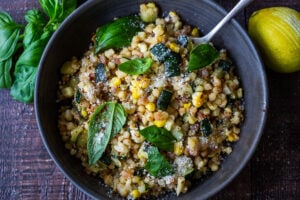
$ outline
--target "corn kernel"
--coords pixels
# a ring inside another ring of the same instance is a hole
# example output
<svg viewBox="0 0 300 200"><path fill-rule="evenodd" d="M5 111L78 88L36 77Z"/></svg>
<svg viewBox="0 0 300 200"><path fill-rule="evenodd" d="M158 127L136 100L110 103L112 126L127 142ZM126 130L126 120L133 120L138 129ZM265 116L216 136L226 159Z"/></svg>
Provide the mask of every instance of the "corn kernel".
<svg viewBox="0 0 300 200"><path fill-rule="evenodd" d="M147 110L152 112L155 111L156 106L155 105L154 103L150 102L146 104L146 108Z"/></svg>
<svg viewBox="0 0 300 200"><path fill-rule="evenodd" d="M132 90L132 98L137 100L140 96L139 89L135 88Z"/></svg>
<svg viewBox="0 0 300 200"><path fill-rule="evenodd" d="M154 124L155 125L158 127L163 127L166 123L167 120L156 120L153 122Z"/></svg>
<svg viewBox="0 0 300 200"><path fill-rule="evenodd" d="M135 87L139 87L139 81L135 80L132 80L131 83L132 86Z"/></svg>
<svg viewBox="0 0 300 200"><path fill-rule="evenodd" d="M121 80L119 78L115 77L111 79L113 80L110 82L112 82L112 86L118 87L121 83Z"/></svg>
<svg viewBox="0 0 300 200"><path fill-rule="evenodd" d="M198 28L194 27L196 28L192 28L194 29L192 30L191 35L195 37L199 36L199 32Z"/></svg>
<svg viewBox="0 0 300 200"><path fill-rule="evenodd" d="M238 140L239 138L239 136L233 133L230 133L227 138L228 141L230 142L234 142Z"/></svg>
<svg viewBox="0 0 300 200"><path fill-rule="evenodd" d="M131 194L134 199L139 198L141 196L140 192L136 189L132 191Z"/></svg>
<svg viewBox="0 0 300 200"><path fill-rule="evenodd" d="M178 142L174 143L174 153L178 156L179 156L183 154L183 146L182 142Z"/></svg>
<svg viewBox="0 0 300 200"><path fill-rule="evenodd" d="M157 41L160 42L162 42L164 38L164 37L165 36L161 35L157 37Z"/></svg>
<svg viewBox="0 0 300 200"><path fill-rule="evenodd" d="M82 110L81 113L81 115L85 118L86 118L88 114L86 110Z"/></svg>
<svg viewBox="0 0 300 200"><path fill-rule="evenodd" d="M195 124L195 123L197 120L194 116L190 115L189 114L188 119L189 124Z"/></svg>
<svg viewBox="0 0 300 200"><path fill-rule="evenodd" d="M177 44L172 42L171 44L170 42L169 48L174 52L179 53L180 49L180 48Z"/></svg>
<svg viewBox="0 0 300 200"><path fill-rule="evenodd" d="M186 103L182 106L186 109L189 109L191 107L191 103Z"/></svg>
<svg viewBox="0 0 300 200"><path fill-rule="evenodd" d="M195 107L198 108L202 106L204 102L205 101L201 98L203 93L201 92L195 92L192 96L192 102Z"/></svg>
<svg viewBox="0 0 300 200"><path fill-rule="evenodd" d="M144 89L148 87L150 83L150 79L146 78L143 78L140 82L140 87Z"/></svg>

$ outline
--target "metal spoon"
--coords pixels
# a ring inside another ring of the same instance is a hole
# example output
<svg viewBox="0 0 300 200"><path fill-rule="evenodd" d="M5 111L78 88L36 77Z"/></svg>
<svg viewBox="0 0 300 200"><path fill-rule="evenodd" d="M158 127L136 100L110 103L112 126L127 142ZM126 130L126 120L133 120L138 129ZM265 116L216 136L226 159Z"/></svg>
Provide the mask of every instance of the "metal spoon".
<svg viewBox="0 0 300 200"><path fill-rule="evenodd" d="M194 44L198 45L196 44L208 43L217 32L230 20L242 9L246 7L247 5L253 1L254 0L240 0L230 12L214 27L209 33L202 37L193 37L191 38L194 43Z"/></svg>

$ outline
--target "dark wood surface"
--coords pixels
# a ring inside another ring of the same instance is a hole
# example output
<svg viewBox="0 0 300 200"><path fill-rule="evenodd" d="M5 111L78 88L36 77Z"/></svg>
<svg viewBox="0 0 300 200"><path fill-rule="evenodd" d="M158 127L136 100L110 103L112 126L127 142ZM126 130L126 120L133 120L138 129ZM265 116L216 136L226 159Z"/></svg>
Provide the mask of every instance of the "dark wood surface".
<svg viewBox="0 0 300 200"><path fill-rule="evenodd" d="M300 84L300 72L289 74L278 74L266 69L269 87L269 110L265 130L255 153L241 173L226 187L211 199L277 199L300 199ZM0 200L25 199L91 199L86 195L78 190L59 170L49 156L41 141L35 119L33 103L28 105L16 101L11 98L8 90L0 90ZM275 6L287 6L300 11L300 0L257 0L235 18L245 27L252 12L261 8ZM18 23L24 23L24 12L29 9L39 7L38 0L0 0L0 9L8 12ZM216 0L227 10L233 7L237 0Z"/></svg>

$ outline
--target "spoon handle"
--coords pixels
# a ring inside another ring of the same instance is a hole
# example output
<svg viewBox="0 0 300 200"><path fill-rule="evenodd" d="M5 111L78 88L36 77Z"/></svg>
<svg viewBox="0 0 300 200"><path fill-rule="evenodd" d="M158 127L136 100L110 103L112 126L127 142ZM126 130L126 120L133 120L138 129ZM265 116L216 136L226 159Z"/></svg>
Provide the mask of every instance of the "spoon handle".
<svg viewBox="0 0 300 200"><path fill-rule="evenodd" d="M215 34L232 18L242 9L244 8L254 0L240 0L228 14L212 29L205 37L206 40L209 41L210 41Z"/></svg>

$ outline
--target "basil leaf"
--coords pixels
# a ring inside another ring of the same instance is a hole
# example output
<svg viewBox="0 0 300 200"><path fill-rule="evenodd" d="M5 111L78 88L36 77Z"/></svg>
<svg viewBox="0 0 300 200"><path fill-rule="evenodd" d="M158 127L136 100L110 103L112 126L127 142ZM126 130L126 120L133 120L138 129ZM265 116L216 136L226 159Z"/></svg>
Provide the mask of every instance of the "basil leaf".
<svg viewBox="0 0 300 200"><path fill-rule="evenodd" d="M194 70L198 69L203 68L211 64L219 57L219 53L214 47L209 44L200 44L193 49L190 54L189 61L188 70Z"/></svg>
<svg viewBox="0 0 300 200"><path fill-rule="evenodd" d="M10 88L12 84L11 72L12 64L12 60L10 57L10 59L0 62L0 88Z"/></svg>
<svg viewBox="0 0 300 200"><path fill-rule="evenodd" d="M23 43L25 48L26 48L35 41L39 39L44 32L43 27L41 27L37 25L32 23L28 23L25 28L24 32L24 36Z"/></svg>
<svg viewBox="0 0 300 200"><path fill-rule="evenodd" d="M140 131L140 134L144 136L149 142L161 149L168 151L173 151L174 149L174 142L176 142L176 138L172 135L172 133L164 128L160 128L154 125L152 125Z"/></svg>
<svg viewBox="0 0 300 200"><path fill-rule="evenodd" d="M153 60L150 58L135 58L137 59L130 60L126 62L120 64L118 69L128 74L132 75L136 75L143 74L150 69L153 63Z"/></svg>
<svg viewBox="0 0 300 200"><path fill-rule="evenodd" d="M174 174L174 169L172 166L163 155L161 155L157 147L149 146L146 150L148 157L147 164L146 162L145 168L149 173L151 175L155 177L163 177L169 175Z"/></svg>
<svg viewBox="0 0 300 200"><path fill-rule="evenodd" d="M60 7L59 6L59 1L57 0L39 0L39 2L44 11L50 19L50 21L53 21L58 15Z"/></svg>
<svg viewBox="0 0 300 200"><path fill-rule="evenodd" d="M49 34L48 37L43 38L36 41L29 45L20 56L16 64L14 74L15 80L11 88L11 94L13 98L23 102L28 103L32 102L34 94L35 80L38 65L44 49L46 45L49 38ZM45 32L41 37L46 34Z"/></svg>
<svg viewBox="0 0 300 200"><path fill-rule="evenodd" d="M62 21L70 14L74 11L77 5L77 0L62 0L61 7L62 7L61 12L59 18L60 21Z"/></svg>
<svg viewBox="0 0 300 200"><path fill-rule="evenodd" d="M39 0L40 3L44 11L48 16L50 19L50 23L55 21L57 22L61 22L76 8L77 4L77 0Z"/></svg>
<svg viewBox="0 0 300 200"><path fill-rule="evenodd" d="M0 58L0 62L4 61L10 58L15 51L16 50L20 32L22 26L18 24L16 24L8 14L4 12L0 12Z"/></svg>
<svg viewBox="0 0 300 200"><path fill-rule="evenodd" d="M126 16L128 17L123 17L116 20L103 26L99 27L96 33L95 44L95 53L111 48L120 48L126 46L128 46L131 42L132 38L137 34L137 32L142 30L143 24L141 20L138 16Z"/></svg>
<svg viewBox="0 0 300 200"><path fill-rule="evenodd" d="M46 22L44 16L42 12L36 9L32 9L32 10L27 11L25 15L25 20L29 23L30 23L41 26L45 26L46 24Z"/></svg>
<svg viewBox="0 0 300 200"><path fill-rule="evenodd" d="M89 160L90 165L94 164L100 159L104 152L109 142L110 138L115 136L116 134L120 132L122 128L126 121L126 114L124 109L121 104L110 102L108 102L101 105L96 109L91 118L88 124L88 133L87 148Z"/></svg>

